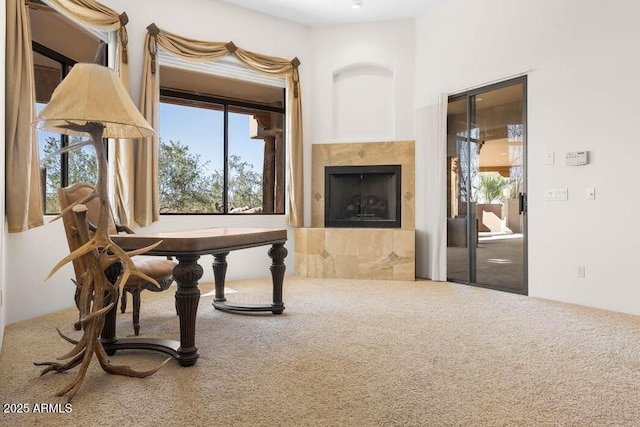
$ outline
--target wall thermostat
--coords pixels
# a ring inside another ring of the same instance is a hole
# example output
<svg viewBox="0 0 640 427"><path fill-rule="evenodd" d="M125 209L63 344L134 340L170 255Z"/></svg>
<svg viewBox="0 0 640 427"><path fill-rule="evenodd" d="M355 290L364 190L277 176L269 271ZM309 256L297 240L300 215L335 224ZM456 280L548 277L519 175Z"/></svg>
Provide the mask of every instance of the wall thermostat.
<svg viewBox="0 0 640 427"><path fill-rule="evenodd" d="M572 152L567 152L565 155L565 164L568 166L577 166L584 165L588 164L588 151L574 151Z"/></svg>

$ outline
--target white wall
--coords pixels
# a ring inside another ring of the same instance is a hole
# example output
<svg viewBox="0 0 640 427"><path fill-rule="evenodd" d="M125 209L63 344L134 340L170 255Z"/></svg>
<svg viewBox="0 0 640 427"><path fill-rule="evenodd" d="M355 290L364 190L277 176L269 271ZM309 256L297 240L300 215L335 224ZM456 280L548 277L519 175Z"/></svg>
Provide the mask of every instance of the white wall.
<svg viewBox="0 0 640 427"><path fill-rule="evenodd" d="M640 57L636 54L640 38L640 28L635 21L640 11L640 3L634 0L621 0L605 5L599 2L540 0L535 2L527 0L451 0L416 21L416 99L419 107L436 94L455 92L528 70L528 113L529 295L631 313L640 314L640 291L633 270L639 259L636 244L640 237L635 215L640 204L635 196L638 183L635 162L640 156L640 145L634 135L634 127L640 113L639 96ZM591 164L579 167L566 167L562 161L565 151L589 150ZM564 202L545 201L545 190L568 187L570 200ZM556 163L550 166L543 163L546 151L555 151ZM596 187L596 201L585 201L586 187ZM586 277L578 280L576 270L578 265L586 266Z"/></svg>
<svg viewBox="0 0 640 427"><path fill-rule="evenodd" d="M333 72L332 98L333 122L332 140L364 140L368 141L389 140L394 140L395 130L395 90L396 82L393 69L370 64L355 64Z"/></svg>
<svg viewBox="0 0 640 427"><path fill-rule="evenodd" d="M101 0L101 3L117 11L126 11L129 18L128 30L132 96L135 102L139 102L144 40L147 26L152 23L169 32L197 39L216 41L232 41L238 46L248 50L286 58L298 57L301 61L300 72L304 99L312 99L310 91L311 85L304 85L312 69L312 58L308 55L309 33L307 28L254 13L211 0L189 0L188 7L171 0L148 0L132 2L125 0ZM61 220L27 232L5 235L7 249L2 274L6 274L6 324L12 323L73 305L73 286L70 280L73 275L71 266L66 267L45 283L43 279L53 266L68 253ZM295 249L292 229L287 224L286 217L282 215L266 215L262 216L214 216L162 217L159 222L139 231L156 231L225 226L289 228L289 240L286 245L289 252L286 262L289 274L293 271ZM269 266L271 262L266 247L235 252L229 255L228 279L270 277ZM200 259L205 272L202 281L212 282L211 256L205 256Z"/></svg>
<svg viewBox="0 0 640 427"><path fill-rule="evenodd" d="M316 125L310 130L313 143L348 142L371 140L367 132L367 122L362 123L362 137L357 137L355 131L349 136L349 140L342 138L336 141L333 134L334 126L334 74L361 65L372 65L392 71L394 82L394 93L391 102L393 106L395 127L391 136L394 140L411 140L414 135L413 91L414 83L414 20L404 20L391 22L316 28L311 29L311 38L315 69L312 84L315 96L311 103L314 111L313 121ZM372 115L369 120L374 121L378 119L387 120L385 116ZM362 98L360 107L367 109L368 98ZM376 87L369 87L370 94L376 95Z"/></svg>

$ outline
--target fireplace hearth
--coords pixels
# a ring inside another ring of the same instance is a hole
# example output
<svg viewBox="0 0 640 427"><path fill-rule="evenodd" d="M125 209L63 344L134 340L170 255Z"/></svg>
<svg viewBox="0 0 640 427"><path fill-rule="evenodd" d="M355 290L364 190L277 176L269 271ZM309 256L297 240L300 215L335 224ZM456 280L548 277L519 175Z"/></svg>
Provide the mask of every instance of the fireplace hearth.
<svg viewBox="0 0 640 427"><path fill-rule="evenodd" d="M401 228L401 165L374 165L372 166L325 166L325 227L361 227L384 228Z"/></svg>

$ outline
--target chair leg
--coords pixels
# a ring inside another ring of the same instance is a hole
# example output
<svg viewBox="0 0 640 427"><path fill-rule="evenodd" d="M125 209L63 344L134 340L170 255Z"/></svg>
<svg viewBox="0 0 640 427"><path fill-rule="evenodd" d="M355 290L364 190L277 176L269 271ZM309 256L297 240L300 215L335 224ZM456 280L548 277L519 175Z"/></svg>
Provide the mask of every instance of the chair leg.
<svg viewBox="0 0 640 427"><path fill-rule="evenodd" d="M121 313L125 313L127 304L127 292L124 288L121 297Z"/></svg>
<svg viewBox="0 0 640 427"><path fill-rule="evenodd" d="M132 292L133 298L133 324L135 336L139 336L140 325L139 321L140 313L140 298L141 290L138 289Z"/></svg>

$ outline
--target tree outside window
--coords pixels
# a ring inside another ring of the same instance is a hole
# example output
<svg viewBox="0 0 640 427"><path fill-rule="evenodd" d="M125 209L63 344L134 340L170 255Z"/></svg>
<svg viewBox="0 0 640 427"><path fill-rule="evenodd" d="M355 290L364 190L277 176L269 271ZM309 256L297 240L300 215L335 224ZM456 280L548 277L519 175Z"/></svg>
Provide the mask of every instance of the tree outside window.
<svg viewBox="0 0 640 427"><path fill-rule="evenodd" d="M284 161L283 142L284 108L269 106L243 101L236 101L161 89L159 144L159 194L161 214L227 214L284 213Z"/></svg>

